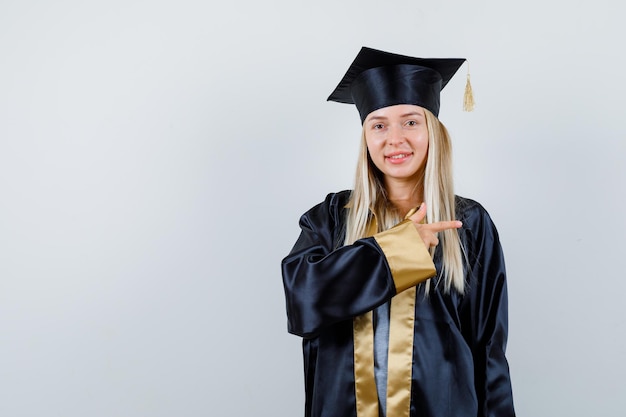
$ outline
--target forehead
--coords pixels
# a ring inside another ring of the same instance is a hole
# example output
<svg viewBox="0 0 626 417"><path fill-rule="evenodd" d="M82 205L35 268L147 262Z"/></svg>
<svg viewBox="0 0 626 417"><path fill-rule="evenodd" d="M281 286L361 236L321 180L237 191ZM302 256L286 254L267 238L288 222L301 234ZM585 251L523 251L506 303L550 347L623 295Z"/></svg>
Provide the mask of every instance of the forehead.
<svg viewBox="0 0 626 417"><path fill-rule="evenodd" d="M368 121L374 119L381 119L398 118L410 116L424 116L424 109L420 106L408 104L399 104L401 105L396 105L385 107L375 110L368 114L365 121Z"/></svg>

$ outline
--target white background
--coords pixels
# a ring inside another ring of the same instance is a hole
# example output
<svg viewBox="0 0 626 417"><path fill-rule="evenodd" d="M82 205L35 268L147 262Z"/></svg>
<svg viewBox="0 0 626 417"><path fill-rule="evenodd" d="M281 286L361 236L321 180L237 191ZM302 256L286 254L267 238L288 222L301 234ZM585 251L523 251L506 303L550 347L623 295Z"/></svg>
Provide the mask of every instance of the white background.
<svg viewBox="0 0 626 417"><path fill-rule="evenodd" d="M625 109L624 6L613 0L588 2L552 1L286 1L34 1L3 0L0 4L0 413L3 417L250 416L303 416L303 373L299 338L288 334L279 264L297 238L299 215L331 192L351 187L360 132L356 108L325 101L362 45L422 57L468 57L477 104L475 113L461 112L465 65L443 92L441 118L454 138L457 193L481 201L497 223L507 258L510 298L509 357L517 412L521 416L624 416L626 307L624 301L626 138Z"/></svg>

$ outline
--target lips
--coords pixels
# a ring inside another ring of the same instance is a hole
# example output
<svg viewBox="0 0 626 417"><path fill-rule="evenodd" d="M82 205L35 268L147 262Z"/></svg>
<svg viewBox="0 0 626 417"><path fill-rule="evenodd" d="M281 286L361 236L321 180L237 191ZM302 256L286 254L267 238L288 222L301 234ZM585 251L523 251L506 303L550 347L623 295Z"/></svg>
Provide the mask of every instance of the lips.
<svg viewBox="0 0 626 417"><path fill-rule="evenodd" d="M391 154L385 156L386 160L393 164L399 164L404 162L412 156L414 154L411 152L399 152Z"/></svg>

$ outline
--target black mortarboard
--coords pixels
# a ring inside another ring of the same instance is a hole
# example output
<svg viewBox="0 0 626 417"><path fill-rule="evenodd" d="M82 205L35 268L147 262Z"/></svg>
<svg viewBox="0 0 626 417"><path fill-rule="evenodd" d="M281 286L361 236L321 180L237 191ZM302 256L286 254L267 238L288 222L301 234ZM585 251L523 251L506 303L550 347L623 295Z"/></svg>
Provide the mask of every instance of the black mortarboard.
<svg viewBox="0 0 626 417"><path fill-rule="evenodd" d="M362 123L370 112L381 108L399 104L414 104L429 110L437 117L439 112L441 91L466 59L430 59L405 56L363 47L336 88L327 99L341 103L356 104Z"/></svg>

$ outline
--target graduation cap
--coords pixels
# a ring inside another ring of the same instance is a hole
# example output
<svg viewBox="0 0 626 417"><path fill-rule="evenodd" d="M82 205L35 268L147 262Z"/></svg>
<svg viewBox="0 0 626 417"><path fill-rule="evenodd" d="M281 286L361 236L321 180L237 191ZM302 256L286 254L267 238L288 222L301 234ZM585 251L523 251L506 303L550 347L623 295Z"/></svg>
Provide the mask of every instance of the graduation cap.
<svg viewBox="0 0 626 417"><path fill-rule="evenodd" d="M363 47L336 88L327 99L341 103L356 104L362 123L370 112L381 108L399 104L411 104L420 106L432 112L437 117L439 113L440 103L440 92L465 61L463 58L431 59L411 57ZM466 89L465 106L467 111L473 109L473 100L471 96L471 87L468 74Z"/></svg>

